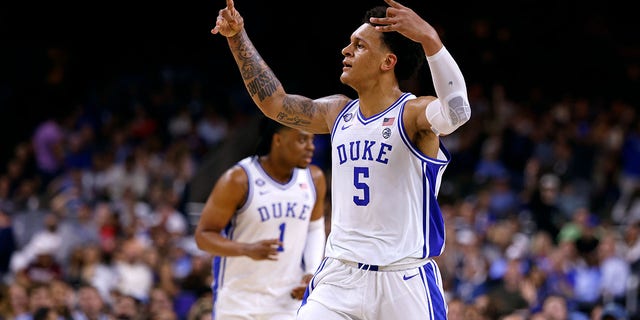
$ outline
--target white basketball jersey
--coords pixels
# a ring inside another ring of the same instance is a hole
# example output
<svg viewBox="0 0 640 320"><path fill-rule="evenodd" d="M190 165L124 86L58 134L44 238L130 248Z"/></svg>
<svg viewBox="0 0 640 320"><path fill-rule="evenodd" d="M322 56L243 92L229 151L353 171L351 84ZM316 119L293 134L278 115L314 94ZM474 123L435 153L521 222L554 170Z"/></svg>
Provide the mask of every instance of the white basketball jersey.
<svg viewBox="0 0 640 320"><path fill-rule="evenodd" d="M332 146L332 226L327 241L325 256L367 264L383 266L408 264L440 255L444 248L444 221L436 200L442 177L451 156L441 143L437 159L425 156L411 142L404 129L402 114L406 101L415 98L414 94L404 93L398 100L382 112L366 119L359 110L359 99L348 103L335 121L331 134Z"/></svg>
<svg viewBox="0 0 640 320"><path fill-rule="evenodd" d="M256 157L248 157L237 163L247 172L249 185L247 201L234 215L224 232L225 237L238 242L249 243L267 239L277 238L284 242L277 261L265 260L253 260L247 256L235 257L215 257L213 268L214 279L212 287L214 293L216 313L220 309L227 313L247 314L259 312L271 312L289 309L295 312L301 301L290 298L290 292L294 287L299 286L304 272L302 257L313 207L316 200L315 188L309 169L294 169L293 176L288 183L282 184L274 180L263 170Z"/></svg>

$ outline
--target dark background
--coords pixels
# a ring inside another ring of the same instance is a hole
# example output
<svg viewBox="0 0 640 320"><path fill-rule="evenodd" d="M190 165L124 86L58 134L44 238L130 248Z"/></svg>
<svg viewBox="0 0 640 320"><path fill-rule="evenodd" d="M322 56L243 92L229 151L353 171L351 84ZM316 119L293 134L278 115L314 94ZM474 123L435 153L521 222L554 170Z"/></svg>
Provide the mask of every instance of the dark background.
<svg viewBox="0 0 640 320"><path fill-rule="evenodd" d="M156 73L165 65L190 72L206 80L207 91L213 98L222 97L242 83L224 37L210 34L219 9L225 6L225 1L119 1L63 2L3 1L0 6L0 146L2 159L10 153L15 142L29 137L37 123L56 112L63 112L90 99L91 93L124 75L140 76ZM479 83L488 90L496 83L504 84L513 99L527 100L534 88L543 88L548 98L571 94L583 95L596 99L625 99L637 105L637 78L628 74L637 69L640 53L639 19L630 2L604 1L589 3L578 1L478 1L472 2L406 0L402 3L410 6L440 30L443 40L462 68L469 85ZM349 35L360 23L364 10L384 1L239 1L235 5L244 16L247 30L261 54L291 92L303 94L313 98L340 92L351 94L338 80L342 59L340 51L348 42ZM45 84L45 77L52 64L47 52L52 48L64 49L66 68L65 81L56 88ZM480 22L488 27L484 36L476 32Z"/></svg>

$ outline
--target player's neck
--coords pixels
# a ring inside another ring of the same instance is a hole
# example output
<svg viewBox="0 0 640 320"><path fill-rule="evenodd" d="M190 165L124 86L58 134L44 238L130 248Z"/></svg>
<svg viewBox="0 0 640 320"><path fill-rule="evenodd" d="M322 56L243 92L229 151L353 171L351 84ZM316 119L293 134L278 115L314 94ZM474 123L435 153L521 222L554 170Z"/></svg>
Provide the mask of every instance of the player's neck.
<svg viewBox="0 0 640 320"><path fill-rule="evenodd" d="M273 179L281 183L285 183L289 182L292 176L293 168L287 167L280 162L276 160L270 155L263 155L265 156L260 156L258 160L264 171Z"/></svg>
<svg viewBox="0 0 640 320"><path fill-rule="evenodd" d="M400 98L403 92L397 87L386 90L368 90L360 92L358 96L359 98L360 109L362 113L365 117L370 117L383 111Z"/></svg>

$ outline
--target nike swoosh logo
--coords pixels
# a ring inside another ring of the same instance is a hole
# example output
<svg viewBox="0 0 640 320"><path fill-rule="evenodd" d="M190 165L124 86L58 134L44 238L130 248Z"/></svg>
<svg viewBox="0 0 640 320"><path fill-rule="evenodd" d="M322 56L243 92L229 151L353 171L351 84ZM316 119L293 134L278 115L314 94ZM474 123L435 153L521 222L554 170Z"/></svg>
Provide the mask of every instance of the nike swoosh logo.
<svg viewBox="0 0 640 320"><path fill-rule="evenodd" d="M344 130L352 126L354 124L349 124L351 125L343 125L341 129Z"/></svg>
<svg viewBox="0 0 640 320"><path fill-rule="evenodd" d="M411 275L409 276L405 275L403 276L403 280L408 280L418 275L419 274L413 274L415 275Z"/></svg>

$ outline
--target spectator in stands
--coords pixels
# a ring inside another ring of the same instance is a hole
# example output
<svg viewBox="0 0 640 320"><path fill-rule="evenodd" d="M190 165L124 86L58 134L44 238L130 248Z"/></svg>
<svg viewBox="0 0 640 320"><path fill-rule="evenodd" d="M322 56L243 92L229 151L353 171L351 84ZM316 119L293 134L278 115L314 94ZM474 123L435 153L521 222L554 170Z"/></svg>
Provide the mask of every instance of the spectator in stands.
<svg viewBox="0 0 640 320"><path fill-rule="evenodd" d="M30 320L32 315L29 308L29 295L28 290L22 283L14 282L8 286L8 294L7 292L8 306L6 312L3 316L9 317L6 319L23 320Z"/></svg>
<svg viewBox="0 0 640 320"><path fill-rule="evenodd" d="M34 317L37 311L41 308L54 308L55 306L53 295L49 283L35 282L28 287L29 311Z"/></svg>
<svg viewBox="0 0 640 320"><path fill-rule="evenodd" d="M82 283L77 290L77 306L73 312L73 320L110 320L110 318L107 311L108 307L105 303L98 289L86 283Z"/></svg>
<svg viewBox="0 0 640 320"><path fill-rule="evenodd" d="M143 307L143 303L139 300L132 296L118 292L115 292L113 300L114 302L112 308L111 316L119 320L145 320L142 313Z"/></svg>
<svg viewBox="0 0 640 320"><path fill-rule="evenodd" d="M49 284L52 296L53 302L53 308L57 313L61 319L68 320L72 320L72 312L75 307L76 301L76 292L72 286L67 282L62 279L55 279Z"/></svg>
<svg viewBox="0 0 640 320"><path fill-rule="evenodd" d="M44 188L53 179L62 172L65 154L65 131L61 124L62 118L54 116L38 124L33 134L32 141L35 158L38 172L42 180L41 184Z"/></svg>
<svg viewBox="0 0 640 320"><path fill-rule="evenodd" d="M9 272L11 257L17 249L17 244L15 239L11 216L7 213L1 205L0 208L0 279L3 279Z"/></svg>
<svg viewBox="0 0 640 320"><path fill-rule="evenodd" d="M621 304L625 304L628 282L631 276L631 271L630 266L618 250L621 241L619 232L612 230L607 230L600 238L597 250L601 275L601 297L603 302L613 302Z"/></svg>
<svg viewBox="0 0 640 320"><path fill-rule="evenodd" d="M116 288L121 294L133 297L142 303L148 301L150 292L153 285L153 277L152 268L143 261L144 245L137 239L133 238L124 240L120 249L116 251L117 255L115 256L114 267L116 282Z"/></svg>

